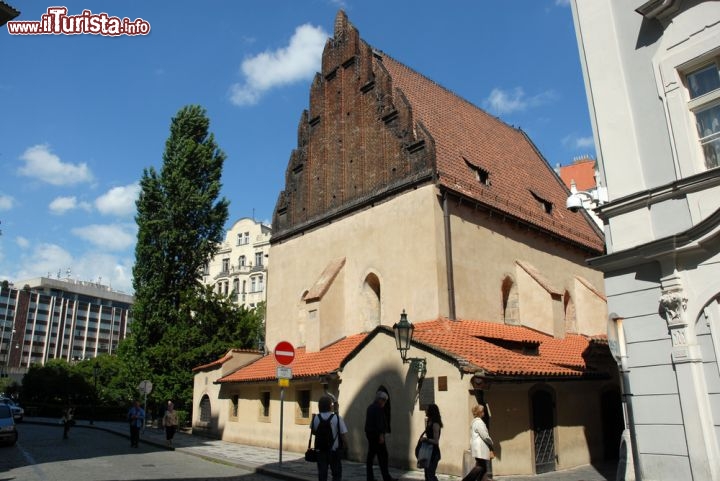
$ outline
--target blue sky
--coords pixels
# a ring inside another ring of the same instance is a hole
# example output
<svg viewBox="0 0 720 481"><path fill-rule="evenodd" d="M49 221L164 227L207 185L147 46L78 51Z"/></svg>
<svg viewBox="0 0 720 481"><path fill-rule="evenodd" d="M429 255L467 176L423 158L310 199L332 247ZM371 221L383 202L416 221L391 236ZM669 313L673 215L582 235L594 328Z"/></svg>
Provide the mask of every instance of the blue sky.
<svg viewBox="0 0 720 481"><path fill-rule="evenodd" d="M107 1L44 2L36 0L4 0L23 13L16 20L39 21L50 6L65 6L69 15L80 15L83 11L149 22L150 34L137 36L67 35L10 35L7 26L0 28L2 71L0 78L0 278L16 282L39 276L60 276L101 283L131 294L136 231L134 203L143 169L152 166L159 170L171 119L184 104L199 104L206 108L218 144L227 155L223 176L223 195L231 202L228 225L245 216L270 223L290 153L296 144L298 119L308 104L309 84L319 67L322 47L331 34L336 13L341 7L366 41L478 106L527 132L551 165L570 163L574 157L595 154L570 7L567 0L404 1L372 0L321 0Z"/></svg>

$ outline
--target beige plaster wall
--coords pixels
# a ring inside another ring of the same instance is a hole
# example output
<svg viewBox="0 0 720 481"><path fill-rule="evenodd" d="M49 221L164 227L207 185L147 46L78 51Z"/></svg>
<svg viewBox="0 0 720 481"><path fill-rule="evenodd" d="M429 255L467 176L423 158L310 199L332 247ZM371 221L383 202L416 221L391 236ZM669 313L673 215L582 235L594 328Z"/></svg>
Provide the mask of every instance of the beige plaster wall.
<svg viewBox="0 0 720 481"><path fill-rule="evenodd" d="M368 273L375 273L381 280L380 324L391 325L397 322L403 309L408 309L412 321L430 319L447 312L444 257L437 254L442 236L441 224L442 220L434 186L425 186L324 226L320 229L306 232L301 236L271 246L270 257L274 260L268 268L267 345L274 346L279 340L286 340L296 345L324 345L335 340L337 336L371 330L361 315L365 308L361 290ZM306 328L303 340L296 323L306 317L305 303L300 301L302 294L311 288L331 260L345 257L346 261L341 273L342 278L335 281L326 295L320 302L319 314L321 321L334 327L326 329L324 324L316 332L321 338L315 343L309 339L310 329Z"/></svg>
<svg viewBox="0 0 720 481"><path fill-rule="evenodd" d="M220 436L226 424L230 410L228 406L229 401L221 399L221 386L214 383L218 379L259 358L261 354L250 352L232 352L232 358L215 368L196 372L193 378L193 398L192 421L193 430L213 436ZM200 401L206 394L209 398L211 403L211 421L208 423L200 421Z"/></svg>
<svg viewBox="0 0 720 481"><path fill-rule="evenodd" d="M515 266L515 260L521 260L533 266L548 280L556 291L574 293L575 276L579 275L590 281L599 292L604 292L603 274L586 266L585 259L588 253L563 244L516 224L509 220L493 216L465 205L450 203L452 224L451 223L457 317L464 319L479 319L502 322L502 302L501 283L508 274L518 283L516 272L523 270ZM520 320L525 315L543 312L542 322L534 328L553 331L553 310L550 294L537 289L537 294L520 292ZM606 332L607 308L593 303L593 308L600 307L596 317L588 317L587 322L583 323L584 334L596 334ZM539 286L535 282L526 284L535 289ZM534 304L529 308L527 301Z"/></svg>

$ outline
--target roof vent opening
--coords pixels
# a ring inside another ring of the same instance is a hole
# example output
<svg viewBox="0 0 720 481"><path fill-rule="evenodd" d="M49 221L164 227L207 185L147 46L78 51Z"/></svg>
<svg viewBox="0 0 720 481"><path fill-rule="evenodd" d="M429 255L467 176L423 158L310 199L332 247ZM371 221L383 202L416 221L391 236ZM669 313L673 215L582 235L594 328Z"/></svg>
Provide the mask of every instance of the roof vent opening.
<svg viewBox="0 0 720 481"><path fill-rule="evenodd" d="M553 203L541 197L531 190L530 192L533 197L540 205L544 212L548 214L552 214L553 207Z"/></svg>
<svg viewBox="0 0 720 481"><path fill-rule="evenodd" d="M488 186L490 185L489 172L478 165L470 161L463 156L463 159L468 167L474 172L476 179L480 184Z"/></svg>

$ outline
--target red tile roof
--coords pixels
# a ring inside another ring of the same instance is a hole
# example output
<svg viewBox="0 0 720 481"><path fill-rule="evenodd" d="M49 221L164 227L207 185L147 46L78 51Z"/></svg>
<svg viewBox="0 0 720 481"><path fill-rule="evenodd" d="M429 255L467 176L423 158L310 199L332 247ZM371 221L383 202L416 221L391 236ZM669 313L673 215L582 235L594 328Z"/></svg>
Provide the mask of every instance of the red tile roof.
<svg viewBox="0 0 720 481"><path fill-rule="evenodd" d="M443 357L456 364L463 372L472 373L483 371L486 377L511 377L515 378L542 377L578 378L600 374L589 361L589 353L594 346L601 345L607 350L604 334L592 338L570 334L563 339L557 339L522 326L510 326L498 323L466 320L456 321L441 318L436 320L416 323L413 343L417 347ZM349 336L317 352L309 353L303 348L296 349L296 356L292 368L293 378L305 378L330 374L338 371L377 335L383 333L392 336L392 330L387 326L379 326L372 333ZM220 379L219 383L238 382L262 382L276 379L276 362L273 355L268 355ZM524 346L529 354L520 352Z"/></svg>
<svg viewBox="0 0 720 481"><path fill-rule="evenodd" d="M304 347L297 348L295 352L295 360L291 366L293 378L313 377L332 373L338 370L345 359L367 336L366 332L346 337L316 352L307 353ZM276 379L276 371L277 363L273 355L266 355L260 359L218 380L219 383L230 382L255 382L272 380Z"/></svg>
<svg viewBox="0 0 720 481"><path fill-rule="evenodd" d="M222 357L216 360L206 364L198 366L192 369L193 372L203 371L206 370L210 370L220 366L227 362L233 358L233 353L239 353L243 352L250 353L255 353L260 354L260 351L253 350L237 349L232 349Z"/></svg>
<svg viewBox="0 0 720 481"><path fill-rule="evenodd" d="M597 373L594 367L587 361L593 344L599 344L595 339L579 335L569 334L563 339L558 339L522 326L511 326L498 323L466 320L454 321L442 318L434 321L423 322L415 324L414 342L421 346L442 352L456 360L463 371L470 373L484 371L488 377L506 376L523 377L581 377ZM523 346L537 346L537 354L524 354L512 348ZM602 340L603 334L596 337Z"/></svg>
<svg viewBox="0 0 720 481"><path fill-rule="evenodd" d="M568 188L570 188L571 182L574 180L577 190L582 191L587 191L596 188L595 171L595 165L596 161L593 159L585 159L587 160L577 161L572 164L563 166L560 167L560 177Z"/></svg>
<svg viewBox="0 0 720 481"><path fill-rule="evenodd" d="M562 238L570 240L599 252L604 251L604 240L582 213L572 213L564 208L569 193L564 184L523 131L510 126L384 53L375 51L377 60L390 74L394 88L400 89L410 103L414 120L423 124L434 138L438 181L441 185L481 203L529 223ZM479 182L475 173L468 163L489 173L489 186ZM545 212L538 198L547 201L553 205L550 213Z"/></svg>

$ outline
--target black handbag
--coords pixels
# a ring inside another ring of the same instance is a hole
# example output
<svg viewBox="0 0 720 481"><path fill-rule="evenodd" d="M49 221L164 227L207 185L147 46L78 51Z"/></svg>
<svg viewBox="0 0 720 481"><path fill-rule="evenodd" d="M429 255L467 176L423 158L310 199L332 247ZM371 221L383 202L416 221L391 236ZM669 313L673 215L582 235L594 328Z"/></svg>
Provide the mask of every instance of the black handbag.
<svg viewBox="0 0 720 481"><path fill-rule="evenodd" d="M313 433L312 430L312 426L314 419L315 414L312 419L310 425L311 426L307 449L305 453L305 461L310 462L318 462L318 455L316 450L311 446Z"/></svg>

